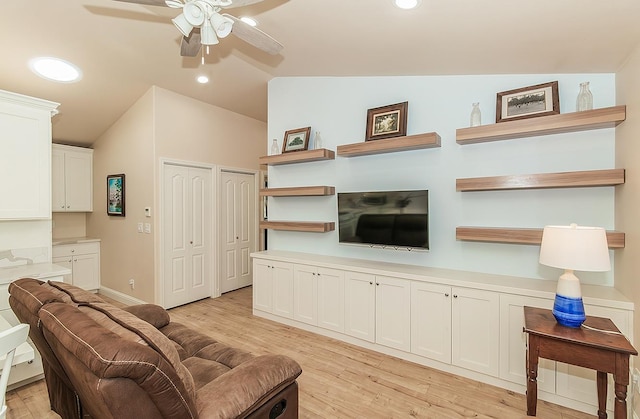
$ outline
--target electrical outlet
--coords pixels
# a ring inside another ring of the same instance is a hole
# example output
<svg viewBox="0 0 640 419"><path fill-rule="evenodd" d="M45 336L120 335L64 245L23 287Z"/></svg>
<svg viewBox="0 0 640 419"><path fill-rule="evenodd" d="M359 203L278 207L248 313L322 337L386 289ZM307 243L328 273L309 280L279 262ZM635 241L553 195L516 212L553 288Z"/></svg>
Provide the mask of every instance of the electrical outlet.
<svg viewBox="0 0 640 419"><path fill-rule="evenodd" d="M144 231L146 234L150 234L151 232L151 224L149 223L145 223L144 226Z"/></svg>
<svg viewBox="0 0 640 419"><path fill-rule="evenodd" d="M133 279L129 279L129 284L131 289L135 289L135 280Z"/></svg>
<svg viewBox="0 0 640 419"><path fill-rule="evenodd" d="M137 232L139 233L143 233L143 224L144 223L140 222L138 223L137 224Z"/></svg>

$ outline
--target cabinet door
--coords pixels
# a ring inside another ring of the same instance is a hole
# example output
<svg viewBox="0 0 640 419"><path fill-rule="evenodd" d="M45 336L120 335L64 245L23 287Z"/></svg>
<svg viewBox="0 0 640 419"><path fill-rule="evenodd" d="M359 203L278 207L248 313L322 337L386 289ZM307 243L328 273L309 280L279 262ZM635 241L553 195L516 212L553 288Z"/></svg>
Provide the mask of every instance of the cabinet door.
<svg viewBox="0 0 640 419"><path fill-rule="evenodd" d="M51 133L50 110L38 109L6 103L0 97L0 167L0 177L3 181L2 186L2 197L0 201L0 219L49 219L51 214Z"/></svg>
<svg viewBox="0 0 640 419"><path fill-rule="evenodd" d="M292 319L293 317L294 286L293 273L293 265L288 263L276 262L272 262L273 280L273 314Z"/></svg>
<svg viewBox="0 0 640 419"><path fill-rule="evenodd" d="M92 154L87 152L66 151L64 162L65 166L64 171L65 183L66 211L87 212L92 212Z"/></svg>
<svg viewBox="0 0 640 419"><path fill-rule="evenodd" d="M59 149L54 146L52 149L52 177L51 181L52 189L52 212L61 212L66 210L65 191L64 158L65 154L64 151Z"/></svg>
<svg viewBox="0 0 640 419"><path fill-rule="evenodd" d="M63 276L63 282L70 284L74 283L73 282L73 260L71 255L66 256L62 256L52 257L52 263L62 266L71 270L72 273Z"/></svg>
<svg viewBox="0 0 640 419"><path fill-rule="evenodd" d="M301 265L295 265L294 270L294 319L312 325L317 325L317 280L318 276L316 267Z"/></svg>
<svg viewBox="0 0 640 419"><path fill-rule="evenodd" d="M526 358L527 334L523 332L524 324L524 306L551 309L553 305L553 300L515 295L503 294L500 297L500 378L522 385L526 385ZM539 358L537 382L539 391L544 391L552 394L555 393L555 374L556 362L547 359Z"/></svg>
<svg viewBox="0 0 640 419"><path fill-rule="evenodd" d="M100 288L99 279L99 256L96 254L82 254L73 256L73 269L72 267L73 285L74 285L87 290L96 290Z"/></svg>
<svg viewBox="0 0 640 419"><path fill-rule="evenodd" d="M273 272L270 262L258 259L254 259L253 266L254 277L253 278L253 307L258 310L270 313L272 312L273 282Z"/></svg>
<svg viewBox="0 0 640 419"><path fill-rule="evenodd" d="M451 287L444 285L419 282L412 282L411 287L411 352L415 354L439 361L447 364L451 362Z"/></svg>
<svg viewBox="0 0 640 419"><path fill-rule="evenodd" d="M375 294L374 275L352 272L345 272L345 334L371 342L375 342Z"/></svg>
<svg viewBox="0 0 640 419"><path fill-rule="evenodd" d="M317 300L318 314L318 326L331 330L343 333L345 328L345 294L344 271L322 268L318 270Z"/></svg>
<svg viewBox="0 0 640 419"><path fill-rule="evenodd" d="M452 364L492 376L498 376L499 346L499 297L497 293L465 288L452 288Z"/></svg>
<svg viewBox="0 0 640 419"><path fill-rule="evenodd" d="M411 299L411 292L410 281L404 279L381 276L376 276L376 343L404 351L409 352L411 348L411 329L410 325L411 317L410 303Z"/></svg>

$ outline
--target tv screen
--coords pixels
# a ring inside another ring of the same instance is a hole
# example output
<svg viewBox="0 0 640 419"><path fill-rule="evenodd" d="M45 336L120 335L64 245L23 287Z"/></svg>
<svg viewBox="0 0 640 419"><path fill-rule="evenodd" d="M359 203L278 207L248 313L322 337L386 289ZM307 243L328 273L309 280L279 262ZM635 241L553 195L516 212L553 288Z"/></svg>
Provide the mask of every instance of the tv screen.
<svg viewBox="0 0 640 419"><path fill-rule="evenodd" d="M338 206L339 242L394 247L429 249L428 218L428 190L408 190L402 191L338 192Z"/></svg>

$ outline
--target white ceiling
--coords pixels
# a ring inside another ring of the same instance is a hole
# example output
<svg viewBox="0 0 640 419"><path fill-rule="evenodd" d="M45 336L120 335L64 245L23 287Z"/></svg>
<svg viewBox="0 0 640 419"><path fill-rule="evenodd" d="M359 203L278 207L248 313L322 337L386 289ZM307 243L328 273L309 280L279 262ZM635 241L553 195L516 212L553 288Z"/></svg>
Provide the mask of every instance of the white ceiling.
<svg viewBox="0 0 640 419"><path fill-rule="evenodd" d="M267 82L275 76L348 76L548 73L612 73L617 71L640 41L640 0L424 0L415 11L404 11L394 7L391 0L269 0L247 7L227 10L235 16L252 15L259 21L259 27L285 45L278 56L268 55L232 36L222 39L219 45L212 47L204 66L198 58L184 58L179 55L180 36L170 20L180 12L174 9L103 0L0 0L0 88L61 103L60 112L52 121L55 141L81 145L91 144L153 84L263 121L267 119ZM35 56L56 56L75 63L83 70L84 78L76 84L58 84L39 78L28 69L28 60ZM194 82L199 74L207 74L212 80L207 86Z"/></svg>

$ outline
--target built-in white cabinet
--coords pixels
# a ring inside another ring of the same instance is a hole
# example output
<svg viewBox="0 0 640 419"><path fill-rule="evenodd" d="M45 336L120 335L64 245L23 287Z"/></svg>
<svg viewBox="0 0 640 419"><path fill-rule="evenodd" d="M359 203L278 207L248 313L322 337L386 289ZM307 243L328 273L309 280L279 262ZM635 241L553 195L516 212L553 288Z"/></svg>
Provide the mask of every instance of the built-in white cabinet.
<svg viewBox="0 0 640 419"><path fill-rule="evenodd" d="M92 212L93 195L92 191L93 185L93 172L92 168L93 154L93 149L53 144L52 149L52 212Z"/></svg>
<svg viewBox="0 0 640 419"><path fill-rule="evenodd" d="M253 297L254 307L263 311L287 318L293 318L293 304L294 298L293 289L293 264L274 261L254 260L254 274Z"/></svg>
<svg viewBox="0 0 640 419"><path fill-rule="evenodd" d="M523 331L525 306L552 309L556 282L404 265L347 258L320 256L294 252L266 251L252 254L254 266L254 314L338 339L445 371L523 393L526 389L526 336ZM538 398L592 413L597 403L595 376L594 371L541 359L538 370ZM582 285L586 314L610 318L629 339L633 338L633 304L612 287ZM610 408L614 392L610 387L608 404Z"/></svg>
<svg viewBox="0 0 640 419"><path fill-rule="evenodd" d="M71 274L64 276L64 282L69 283L87 290L94 291L100 289L100 243L97 241L83 243L55 245L52 248L52 263L71 269Z"/></svg>
<svg viewBox="0 0 640 419"><path fill-rule="evenodd" d="M3 179L2 194L0 201L0 220L41 219L51 218L51 116L56 113L57 103L50 102L0 90L0 151L0 178Z"/></svg>

